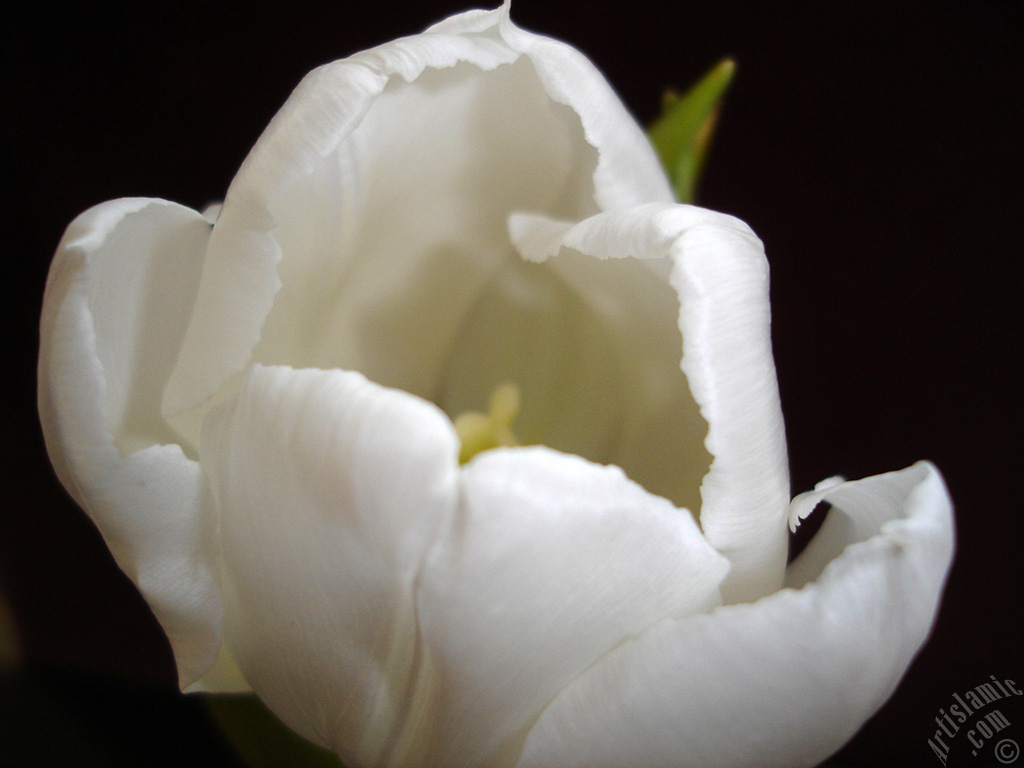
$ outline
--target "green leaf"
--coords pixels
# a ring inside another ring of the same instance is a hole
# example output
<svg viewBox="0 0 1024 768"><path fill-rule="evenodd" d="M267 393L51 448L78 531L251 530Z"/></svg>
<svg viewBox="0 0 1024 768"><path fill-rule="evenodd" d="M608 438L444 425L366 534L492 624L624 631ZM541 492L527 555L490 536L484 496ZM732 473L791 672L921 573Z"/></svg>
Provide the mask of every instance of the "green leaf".
<svg viewBox="0 0 1024 768"><path fill-rule="evenodd" d="M293 732L272 714L254 694L213 694L203 696L211 715L221 728L227 739L235 748L245 764L253 768L343 768L337 756L328 750L310 743Z"/></svg>
<svg viewBox="0 0 1024 768"><path fill-rule="evenodd" d="M697 185L707 153L724 94L731 82L735 71L735 63L730 59L724 59L714 67L684 95L680 96L670 91L664 95L661 115L648 130L648 136L668 175L678 202L693 203Z"/></svg>

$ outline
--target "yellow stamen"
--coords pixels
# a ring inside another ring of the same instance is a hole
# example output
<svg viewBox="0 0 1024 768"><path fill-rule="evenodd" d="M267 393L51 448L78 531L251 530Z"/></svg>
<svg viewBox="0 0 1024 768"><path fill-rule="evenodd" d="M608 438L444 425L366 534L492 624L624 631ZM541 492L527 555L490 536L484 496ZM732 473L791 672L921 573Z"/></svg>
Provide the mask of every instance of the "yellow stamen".
<svg viewBox="0 0 1024 768"><path fill-rule="evenodd" d="M461 464L465 464L480 452L500 446L514 446L519 444L512 427L520 405L520 393L517 385L508 383L497 386L490 399L488 414L470 410L458 416L453 423L461 442L459 460Z"/></svg>

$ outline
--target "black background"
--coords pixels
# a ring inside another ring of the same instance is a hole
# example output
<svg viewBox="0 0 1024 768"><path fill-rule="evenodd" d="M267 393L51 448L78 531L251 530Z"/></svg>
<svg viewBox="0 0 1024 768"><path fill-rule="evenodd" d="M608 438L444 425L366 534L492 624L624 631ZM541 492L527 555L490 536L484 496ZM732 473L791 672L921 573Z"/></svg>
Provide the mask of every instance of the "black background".
<svg viewBox="0 0 1024 768"><path fill-rule="evenodd" d="M890 702L834 760L838 765L938 765L927 744L939 708L992 675L1024 682L1021 545L1024 540L1020 494L1020 269L1024 179L1020 2L835 3L631 2L602 5L573 0L517 0L512 13L519 25L573 42L595 61L642 123L654 118L664 86L685 86L725 54L739 64L710 159L699 202L746 219L765 242L772 269L773 338L789 441L794 493L836 473L858 478L930 458L944 471L957 507L958 555L935 632ZM115 567L96 531L59 488L43 451L33 400L38 316L46 268L65 225L83 208L120 196L162 196L197 208L220 197L258 134L305 72L324 62L420 29L465 7L457 1L240 3L94 3L75 8L30 2L2 26L2 129L4 205L4 378L0 582L17 621L25 666L4 676L0 730L17 728L23 742L39 742L34 765L56 762L88 741L98 763L116 752L140 765L226 763L197 709L174 694L173 666L166 642L141 599Z"/></svg>

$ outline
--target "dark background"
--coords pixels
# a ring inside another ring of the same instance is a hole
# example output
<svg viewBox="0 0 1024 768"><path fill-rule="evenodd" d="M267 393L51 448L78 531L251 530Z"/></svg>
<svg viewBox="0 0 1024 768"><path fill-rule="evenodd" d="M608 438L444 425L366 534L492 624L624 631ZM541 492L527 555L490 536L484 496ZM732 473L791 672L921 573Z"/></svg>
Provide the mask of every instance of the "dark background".
<svg viewBox="0 0 1024 768"><path fill-rule="evenodd" d="M950 697L996 676L1024 682L1020 491L1020 269L1024 179L1020 2L833 3L631 2L603 5L573 0L516 0L512 15L519 25L573 42L597 63L642 123L654 118L664 86L686 86L722 56L739 61L701 190L700 203L745 218L765 242L772 269L773 337L789 440L794 493L834 473L858 478L930 458L943 470L957 507L958 555L935 632L889 703L834 760L846 766L939 764L926 743ZM411 32L465 7L461 2L253 2L102 3L73 7L30 2L0 27L3 170L5 297L1 307L5 350L0 531L0 585L17 623L23 664L5 673L0 705L0 744L39 744L25 764L111 764L115 753L138 765L230 764L200 708L174 694L173 666L165 639L130 583L116 569L96 531L58 486L45 456L33 402L38 313L48 261L66 224L85 207L120 196L156 196L199 207L220 197L258 134L305 72L319 64Z"/></svg>

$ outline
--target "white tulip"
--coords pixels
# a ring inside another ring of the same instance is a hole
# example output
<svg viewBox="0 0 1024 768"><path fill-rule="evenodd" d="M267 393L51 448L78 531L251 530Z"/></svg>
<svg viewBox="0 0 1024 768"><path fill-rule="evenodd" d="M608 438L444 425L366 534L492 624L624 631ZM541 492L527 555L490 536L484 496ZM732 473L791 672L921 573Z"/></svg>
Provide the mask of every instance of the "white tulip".
<svg viewBox="0 0 1024 768"><path fill-rule="evenodd" d="M121 199L94 207L72 222L51 266L42 321L40 408L48 450L62 482L103 533L118 563L139 587L171 640L183 689L223 690L249 686L291 727L356 766L806 766L838 749L889 696L932 625L953 549L952 508L938 472L928 463L858 482L836 483L790 502L784 431L770 346L767 266L759 239L738 219L675 202L644 134L593 66L573 47L515 28L505 8L454 16L424 32L319 68L304 79L244 162L215 218L160 199ZM823 499L835 505L822 530L787 570L787 529ZM494 428L497 446L459 464L460 439ZM495 413L452 423L467 411L483 411L495 391Z"/></svg>

